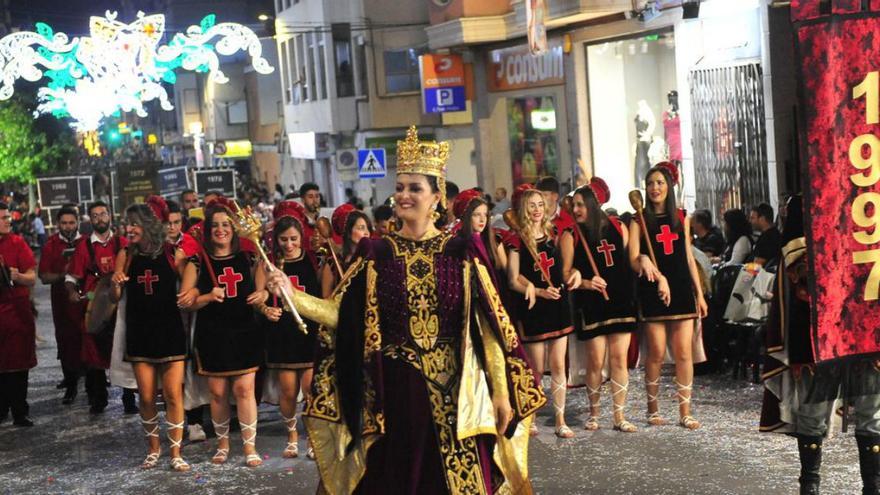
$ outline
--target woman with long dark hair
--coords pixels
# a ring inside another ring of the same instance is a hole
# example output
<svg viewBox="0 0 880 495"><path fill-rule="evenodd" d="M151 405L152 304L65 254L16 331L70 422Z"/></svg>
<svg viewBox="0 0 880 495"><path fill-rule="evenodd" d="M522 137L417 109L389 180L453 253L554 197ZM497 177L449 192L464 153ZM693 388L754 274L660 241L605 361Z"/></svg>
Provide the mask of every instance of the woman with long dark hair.
<svg viewBox="0 0 880 495"><path fill-rule="evenodd" d="M643 214L645 225L633 221L630 227L628 253L632 269L639 274L638 293L639 310L647 341L648 355L645 364L645 377L649 426L667 424L660 414L658 401L660 372L665 356L668 339L675 362L675 379L679 408L679 425L693 431L702 425L691 415L690 405L693 380L692 345L695 319L706 317L708 309L702 290L696 265L691 250L691 236L689 224L683 212L676 207L674 189L677 184L677 168L672 164L663 161L649 170L645 177L645 186L647 198ZM651 251L656 258L656 266L650 256Z"/></svg>
<svg viewBox="0 0 880 495"><path fill-rule="evenodd" d="M207 377L211 398L210 408L218 443L217 451L211 461L216 464L226 463L229 453L229 423L230 419L229 384L235 398L247 467L261 466L262 460L254 447L257 434L257 407L254 390L255 375L263 360L264 342L254 316L253 305L265 300L265 295L256 291L252 256L240 249L240 240L234 228L232 208L223 198L209 204L205 213L203 240L203 256L192 259L185 269L178 305L191 311L197 311L194 339L194 351L198 373Z"/></svg>
<svg viewBox="0 0 880 495"><path fill-rule="evenodd" d="M591 431L599 429L599 409L602 371L607 355L610 367L611 394L613 405L613 429L622 432L636 432L637 427L625 419L624 412L629 380L627 365L627 356L631 334L637 327L637 316L633 297L633 275L627 258L628 228L615 217L609 217L600 207L610 198L610 190L602 179L594 177L589 184L575 190L572 200L572 212L576 225L574 232L564 231L560 240L564 275L570 278L575 270L582 275L582 282L574 292L575 315L580 317L581 325L577 330L578 340L584 341L587 351L587 366L586 385L590 407L590 415L583 428Z"/></svg>
<svg viewBox="0 0 880 495"><path fill-rule="evenodd" d="M341 253L339 257L342 273L337 273L337 268L332 260L324 264L321 270L321 284L323 297L330 297L347 269L354 260L356 248L361 239L370 237L372 232L372 225L366 214L358 210L350 204L346 203L336 208L331 216L331 224L335 235L340 237Z"/></svg>
<svg viewBox="0 0 880 495"><path fill-rule="evenodd" d="M270 297L267 302L256 306L265 318L265 365L268 369L277 371L280 388L279 409L288 431L288 443L282 454L283 458L294 458L299 456L297 425L297 398L301 389L307 401L311 386L317 324L306 319L308 334L299 330L290 312L278 297ZM271 233L272 243L272 259L276 267L288 277L294 290L300 290L317 297L321 296L321 288L317 274L317 261L313 253L303 247L303 225L306 216L303 207L295 201L283 201L276 206L273 213L274 223ZM259 266L256 275L256 285L258 292L266 289L266 269Z"/></svg>
<svg viewBox="0 0 880 495"><path fill-rule="evenodd" d="M160 379L166 406L166 425L171 454L171 468L176 471L187 471L191 468L181 456L184 422L183 397L184 367L187 350L185 329L177 303L179 277L171 247L166 242L166 227L169 213L165 201L157 196L149 196L146 204L135 204L128 207L125 212L128 246L118 253L117 268L113 276L114 297L119 300L124 289L126 295L125 314L125 346L124 361L131 363L138 388L141 420L148 442L149 453L141 466L145 469L156 467L160 455L159 424L156 397Z"/></svg>
<svg viewBox="0 0 880 495"><path fill-rule="evenodd" d="M740 209L731 209L724 212L723 217L723 228L726 244L724 253L720 259L713 259L714 263L720 261L727 265L740 264L746 262L752 251L752 239L751 241L752 228L745 213Z"/></svg>
<svg viewBox="0 0 880 495"><path fill-rule="evenodd" d="M551 392L555 417L555 434L561 438L571 438L575 434L566 424L564 415L566 391L566 363L567 337L573 330L568 299L566 295L562 271L562 260L554 241L554 231L547 214L547 208L541 192L536 189L528 189L523 191L516 205L517 210L519 237L509 252L508 281L512 290L528 296L529 286L523 284L522 276L534 287L535 298L527 302L518 298L517 325L520 335L537 376L543 376L545 358L548 353L551 376ZM580 274L576 272L567 281L570 288L581 284ZM536 434L537 430L533 425L532 434Z"/></svg>
<svg viewBox="0 0 880 495"><path fill-rule="evenodd" d="M454 199L452 209L457 221L456 225L459 235L469 238L476 234L480 237L494 268L502 274L506 273L507 261L506 252L494 228L489 225L490 215L489 206L478 189L468 189L460 193Z"/></svg>

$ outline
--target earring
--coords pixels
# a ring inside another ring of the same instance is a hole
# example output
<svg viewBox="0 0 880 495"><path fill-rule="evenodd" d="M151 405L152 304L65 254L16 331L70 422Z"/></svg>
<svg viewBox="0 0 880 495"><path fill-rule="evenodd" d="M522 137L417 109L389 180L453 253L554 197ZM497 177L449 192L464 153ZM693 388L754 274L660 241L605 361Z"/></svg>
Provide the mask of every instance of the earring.
<svg viewBox="0 0 880 495"><path fill-rule="evenodd" d="M440 213L435 210L436 211L433 211L431 215L432 221L436 223L440 218Z"/></svg>

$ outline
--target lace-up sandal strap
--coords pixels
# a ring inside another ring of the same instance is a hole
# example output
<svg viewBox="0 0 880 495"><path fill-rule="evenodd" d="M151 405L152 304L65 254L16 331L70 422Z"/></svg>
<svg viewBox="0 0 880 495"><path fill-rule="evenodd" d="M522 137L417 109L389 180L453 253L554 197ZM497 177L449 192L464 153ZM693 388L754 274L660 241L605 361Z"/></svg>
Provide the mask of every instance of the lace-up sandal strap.
<svg viewBox="0 0 880 495"><path fill-rule="evenodd" d="M146 437L159 437L159 415L157 412L152 419L145 419L141 416L141 421Z"/></svg>
<svg viewBox="0 0 880 495"><path fill-rule="evenodd" d="M169 441L171 448L180 448L182 443L183 437L184 421L177 423L172 423L166 419L166 435ZM180 440L173 439L171 435L172 430L181 430Z"/></svg>
<svg viewBox="0 0 880 495"><path fill-rule="evenodd" d="M294 413L294 416L289 418L281 414L281 416L286 426L289 433L295 432L298 422L296 415Z"/></svg>
<svg viewBox="0 0 880 495"><path fill-rule="evenodd" d="M228 439L229 435L230 418L225 419L227 420L221 422L217 422L212 419L212 421L216 436L218 440Z"/></svg>
<svg viewBox="0 0 880 495"><path fill-rule="evenodd" d="M612 386L612 401L613 411L616 413L624 411L625 406L622 404L617 404L613 399L620 394L624 394L624 400L628 391L628 382L622 384L616 381L612 378L610 381Z"/></svg>
<svg viewBox="0 0 880 495"><path fill-rule="evenodd" d="M241 432L242 441L245 446L249 445L254 447L257 434L257 422L256 418L254 421L248 424L241 421L239 421Z"/></svg>
<svg viewBox="0 0 880 495"><path fill-rule="evenodd" d="M561 406L557 404L556 395L558 391L565 393L566 389L566 385L565 382L557 382L551 379L551 393L553 401L553 406L554 410L557 415L564 415L565 409L565 401L563 398Z"/></svg>
<svg viewBox="0 0 880 495"><path fill-rule="evenodd" d="M645 380L646 389L647 401L649 403L658 402L660 382L660 377L652 381ZM647 386L654 386L658 387L656 396L647 391Z"/></svg>
<svg viewBox="0 0 880 495"><path fill-rule="evenodd" d="M156 452L152 453L149 453L141 465L142 469L151 469L156 467L160 456L160 452Z"/></svg>
<svg viewBox="0 0 880 495"><path fill-rule="evenodd" d="M170 466L173 471L181 472L185 472L191 470L191 466L181 457L173 457L170 462Z"/></svg>
<svg viewBox="0 0 880 495"><path fill-rule="evenodd" d="M676 380L674 382L677 390L676 391L677 396L679 405L689 404L691 401L691 395L693 383L686 385L682 384ZM683 392L688 392L687 396L684 395Z"/></svg>

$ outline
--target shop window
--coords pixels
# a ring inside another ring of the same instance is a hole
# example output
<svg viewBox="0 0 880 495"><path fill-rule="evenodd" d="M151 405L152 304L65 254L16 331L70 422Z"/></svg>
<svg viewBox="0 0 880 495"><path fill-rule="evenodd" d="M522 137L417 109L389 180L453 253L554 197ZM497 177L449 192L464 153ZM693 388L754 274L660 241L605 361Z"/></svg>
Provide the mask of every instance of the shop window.
<svg viewBox="0 0 880 495"><path fill-rule="evenodd" d="M542 176L556 176L559 171L559 155L556 105L553 96L541 97L507 98L508 126L513 180L514 186L527 182L533 183Z"/></svg>
<svg viewBox="0 0 880 495"><path fill-rule="evenodd" d="M292 90L290 76L291 61L292 61L291 55L289 51L289 41L285 40L280 43L280 53L281 65L280 70L282 78L282 87L284 95L284 103L290 104L292 100Z"/></svg>
<svg viewBox="0 0 880 495"><path fill-rule="evenodd" d="M681 163L681 142L678 113L675 44L673 33L663 32L586 46L590 121L594 174L606 180L612 191L625 191L642 187L647 170L654 164L667 160ZM626 210L630 208L625 195L618 195L609 206Z"/></svg>
<svg viewBox="0 0 880 495"><path fill-rule="evenodd" d="M419 56L427 52L422 48L410 48L402 50L386 50L384 53L384 58L386 90L388 94L420 91Z"/></svg>
<svg viewBox="0 0 880 495"><path fill-rule="evenodd" d="M337 97L349 97L354 96L354 76L352 54L351 31L350 24L346 23L336 23L331 26L333 44L335 68L336 89Z"/></svg>
<svg viewBox="0 0 880 495"><path fill-rule="evenodd" d="M308 100L312 101L318 99L318 93L316 89L319 83L316 74L316 62L315 58L316 54L316 38L319 33L306 33L305 36L306 68L307 76L309 83Z"/></svg>
<svg viewBox="0 0 880 495"><path fill-rule="evenodd" d="M296 88L294 98L296 104L302 101L310 101L309 95L310 85L307 76L306 65L304 35L296 35L296 68L297 66Z"/></svg>
<svg viewBox="0 0 880 495"><path fill-rule="evenodd" d="M362 35L355 38L354 43L353 42L354 55L355 89L357 96L366 96L368 93L367 66L366 57L366 43L365 39Z"/></svg>
<svg viewBox="0 0 880 495"><path fill-rule="evenodd" d="M322 100L327 98L327 84L326 61L325 36L321 33L315 33L317 51L316 55L317 66L316 89L316 98Z"/></svg>

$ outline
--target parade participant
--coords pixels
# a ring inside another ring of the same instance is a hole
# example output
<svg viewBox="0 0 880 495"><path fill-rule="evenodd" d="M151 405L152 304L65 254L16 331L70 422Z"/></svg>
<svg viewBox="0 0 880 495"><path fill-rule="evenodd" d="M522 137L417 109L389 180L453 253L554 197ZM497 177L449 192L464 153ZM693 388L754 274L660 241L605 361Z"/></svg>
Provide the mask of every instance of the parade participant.
<svg viewBox="0 0 880 495"><path fill-rule="evenodd" d="M690 404L693 381L693 367L692 346L695 319L706 317L708 309L703 294L696 265L691 250L691 236L689 222L675 204L674 188L677 183L677 169L673 164L663 162L649 169L645 177L645 186L648 200L643 213L645 225L638 221L630 224L628 253L632 269L639 274L638 295L640 319L644 324L644 332L647 340L648 354L645 364L645 380L647 396L648 424L654 426L667 424L660 413L658 400L660 373L669 340L675 364L675 382L679 407L679 425L690 430L698 429L701 425L691 414ZM645 237L650 238L650 245L643 241Z"/></svg>
<svg viewBox="0 0 880 495"><path fill-rule="evenodd" d="M307 401L311 384L317 326L314 322L306 321L309 333L299 331L290 312L283 309L282 301L277 297L271 297L267 304L262 303L257 306L267 321L264 330L266 339L265 354L265 364L268 369L277 370L281 393L279 401L280 412L288 431L288 444L281 455L286 458L295 458L299 455L297 427L297 399L301 389ZM274 264L289 278L293 289L303 291L317 297L321 297L321 288L317 274L317 261L312 252L303 248L302 225L305 221L304 209L297 202L285 201L274 208L273 216L276 220L271 233ZM266 288L266 270L260 265L256 274L256 287L259 292Z"/></svg>
<svg viewBox="0 0 880 495"><path fill-rule="evenodd" d="M635 433L637 427L625 419L624 410L629 383L627 356L631 334L637 327L636 310L633 298L634 289L633 276L627 257L628 229L615 217L609 217L600 207L610 199L610 189L601 178L593 177L589 184L576 189L573 196L573 216L576 223L575 230L562 233L560 248L563 260L563 273L569 278L574 270L582 274L582 283L574 293L575 316L578 324L577 335L579 341L584 341L587 352L586 386L591 413L583 428L591 431L599 429L599 413L602 372L607 356L610 367L610 378L613 407L613 430Z"/></svg>
<svg viewBox="0 0 880 495"><path fill-rule="evenodd" d="M373 209L373 221L375 228L372 237L375 238L379 238L384 235L388 234L392 230L391 226L393 221L393 209L387 205L381 205Z"/></svg>
<svg viewBox="0 0 880 495"><path fill-rule="evenodd" d="M36 262L30 248L20 236L12 233L12 219L9 207L6 203L0 203L0 323L0 396L0 422L5 421L11 409L14 426L29 427L34 424L29 417L29 406L27 399L29 370L37 365L35 340L36 332L34 317L29 299L30 291L36 280Z"/></svg>
<svg viewBox="0 0 880 495"><path fill-rule="evenodd" d="M230 384L235 398L247 467L261 466L262 461L255 448L257 432L257 408L254 389L255 374L263 359L263 340L255 321L251 305L263 299L255 290L252 256L241 249L238 235L234 229L232 208L227 200L219 199L210 204L206 210L203 237L204 255L192 258L186 266L178 300L178 306L196 312L196 325L193 345L198 373L207 377L211 395L211 415L218 441L218 448L211 461L216 464L226 463L229 453L229 432L230 410L228 390Z"/></svg>
<svg viewBox="0 0 880 495"><path fill-rule="evenodd" d="M360 240L371 236L372 226L368 217L349 203L345 203L334 210L331 220L334 234L340 238L341 250L339 258L342 274L340 274L332 261L325 262L321 270L321 284L323 297L329 297L337 285L342 276L351 264L355 256L355 251Z"/></svg>
<svg viewBox="0 0 880 495"><path fill-rule="evenodd" d="M317 251L325 241L316 231L317 225L317 221L320 216L321 198L320 188L317 184L310 182L302 184L299 190L300 200L306 211L306 223L303 225L304 241L313 251Z"/></svg>
<svg viewBox="0 0 880 495"><path fill-rule="evenodd" d="M187 471L191 468L180 455L184 424L183 397L184 367L186 355L186 335L176 298L179 275L170 246L166 244L166 226L169 214L166 202L158 196L149 196L144 204L131 205L126 210L126 236L130 244L119 253L113 279L115 300L120 300L124 289L126 299L125 312L125 344L124 361L131 363L138 387L141 420L148 442L148 454L142 464L143 469L155 468L160 457L159 420L156 398L160 380L165 403L167 436L170 443L171 469L178 471Z"/></svg>
<svg viewBox="0 0 880 495"><path fill-rule="evenodd" d="M169 213L167 225L167 234L166 241L171 247L174 254L175 264L181 279L188 259L193 256L197 255L201 248L197 240L184 230L187 220L185 213L176 202L168 200L167 204ZM187 427L187 436L190 442L199 442L207 439L203 426L205 405L198 405L193 408L185 411ZM186 312L181 315L183 320L187 335L191 335L191 313ZM198 200L194 192L191 197L186 195L186 190L181 196L185 201L189 201L192 209L198 207ZM185 375L184 382L188 381ZM187 339L191 344L191 338Z"/></svg>
<svg viewBox="0 0 880 495"><path fill-rule="evenodd" d="M166 240L170 245L175 257L175 265L181 275L187 259L197 254L199 250L198 242L189 234L183 231L183 228L185 219L179 205L173 201L169 200L166 202L168 211L168 217L166 233Z"/></svg>
<svg viewBox="0 0 880 495"><path fill-rule="evenodd" d="M458 231L459 235L469 238L474 235L479 236L487 252L491 264L500 280L506 280L507 259L506 250L501 242L501 236L489 224L489 205L483 198L481 192L475 189L468 189L458 194L455 198L452 209L457 222L454 230ZM503 285L500 289L504 289L507 285Z"/></svg>
<svg viewBox="0 0 880 495"><path fill-rule="evenodd" d="M549 220L543 194L535 189L528 189L521 193L517 206L518 231L519 237L514 240L509 253L508 272L508 281L512 290L530 297L529 301L518 299L517 318L517 327L533 368L539 377L543 376L545 356L549 362L551 377L551 392L555 417L555 434L561 438L571 438L575 433L565 424L566 368L567 335L573 331L568 300L565 290L562 272L562 262L554 240L553 227ZM565 282L570 288L581 285L580 274L575 271ZM534 287L534 296L529 295L529 285L524 285L520 274ZM531 434L537 434L537 428L533 424Z"/></svg>
<svg viewBox="0 0 880 495"><path fill-rule="evenodd" d="M72 404L77 396L79 377L82 367L80 353L82 344L81 325L85 311L85 304L81 302L73 303L69 299L64 280L77 242L80 238L78 230L78 213L74 206L66 206L59 209L55 216L58 232L50 236L41 253L38 272L40 280L45 284L51 285L51 302L57 349L57 356L61 363L65 392L61 403L68 405Z"/></svg>
<svg viewBox="0 0 880 495"><path fill-rule="evenodd" d="M111 217L106 203L100 201L90 204L88 212L93 229L92 235L78 242L69 266L65 281L70 301L75 304L81 303L89 298L89 294L94 292L100 278L112 275L117 253L127 245L127 240L114 234L110 227ZM110 365L115 318L113 318L103 330L95 334L89 334L86 330L84 321L80 323L82 342L81 355L86 372L86 389L89 399L90 413L99 414L103 412L108 402L106 371ZM137 413L132 397L126 405L127 412L133 407Z"/></svg>
<svg viewBox="0 0 880 495"><path fill-rule="evenodd" d="M880 383L877 356L859 356L846 361L836 360L817 363L813 354L811 319L809 256L803 222L804 214L802 197L798 195L789 199L782 238L781 257L766 336L767 350L763 376L765 388L760 431L791 434L796 437L801 467L799 479L800 494L820 494L820 471L824 438L829 432L829 421L842 401L843 408L853 407L856 439L864 494L880 495Z"/></svg>
<svg viewBox="0 0 880 495"><path fill-rule="evenodd" d="M185 233L191 226L189 217L190 211L199 207L199 202L197 193L194 190L188 189L181 192L179 206L182 211L182 216L183 224L182 229Z"/></svg>
<svg viewBox="0 0 880 495"><path fill-rule="evenodd" d="M305 422L316 451L322 489L331 494L359 494L528 493L532 490L523 464L528 448L528 424L546 400L536 384L515 332L499 300L482 249L476 244L436 229L433 222L445 215L444 172L449 144L419 141L414 126L397 146L398 159L395 207L403 228L379 240L361 240L359 251L364 255L356 259L333 300L320 300L295 290L294 299L299 312L321 324L312 397L307 407ZM284 274L271 273L268 286L274 292L290 284Z"/></svg>
<svg viewBox="0 0 880 495"><path fill-rule="evenodd" d="M564 231L572 229L574 225L574 221L569 213L559 205L559 199L560 183L555 177L547 176L538 180L534 187L542 193L547 209L548 217L554 228L554 239L558 242L559 238Z"/></svg>

